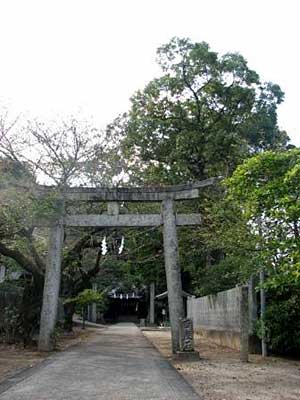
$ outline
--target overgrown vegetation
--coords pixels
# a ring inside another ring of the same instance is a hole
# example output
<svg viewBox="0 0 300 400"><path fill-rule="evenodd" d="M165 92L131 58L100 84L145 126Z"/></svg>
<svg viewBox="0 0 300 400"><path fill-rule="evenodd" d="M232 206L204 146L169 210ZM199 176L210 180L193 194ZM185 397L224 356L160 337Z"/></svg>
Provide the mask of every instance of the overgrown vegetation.
<svg viewBox="0 0 300 400"><path fill-rule="evenodd" d="M227 201L236 204L236 212L242 216L238 224L243 221L246 238L239 229L239 241L248 247L248 267L253 263L251 273L256 272L263 268L267 275L265 286L268 291L268 304L266 318L266 325L270 347L274 352L299 354L299 345L300 311L299 306L300 294L300 273L299 269L300 245L299 225L300 211L300 149L294 149L283 152L266 152L251 158L238 168L227 182ZM231 248L230 257L234 260L236 252L235 242L231 236ZM245 250L242 254L246 254Z"/></svg>

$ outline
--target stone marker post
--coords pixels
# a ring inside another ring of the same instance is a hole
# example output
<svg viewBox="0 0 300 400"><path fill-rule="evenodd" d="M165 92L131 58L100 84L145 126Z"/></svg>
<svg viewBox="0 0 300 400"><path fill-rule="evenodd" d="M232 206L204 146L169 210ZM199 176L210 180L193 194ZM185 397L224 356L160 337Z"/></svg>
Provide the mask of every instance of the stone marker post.
<svg viewBox="0 0 300 400"><path fill-rule="evenodd" d="M151 283L150 284L150 310L149 321L151 325L154 325L155 321L155 283L153 282Z"/></svg>
<svg viewBox="0 0 300 400"><path fill-rule="evenodd" d="M190 352L194 351L194 342L193 327L193 323L192 319L188 318L184 318L180 319L180 351L184 352L185 351Z"/></svg>
<svg viewBox="0 0 300 400"><path fill-rule="evenodd" d="M180 324L179 336L180 340L180 351L176 355L176 360L187 361L197 361L200 359L199 352L194 350L194 339L193 322L191 318L181 318L179 322Z"/></svg>
<svg viewBox="0 0 300 400"><path fill-rule="evenodd" d="M59 219L51 228L49 240L49 246L47 259L45 276L43 300L40 324L40 330L38 347L39 351L53 351L55 344L54 333L57 317L58 302L60 285L61 270L62 252L64 231L63 224L63 220Z"/></svg>
<svg viewBox="0 0 300 400"><path fill-rule="evenodd" d="M249 305L248 294L248 287L243 285L240 289L240 360L243 362L248 362L249 358L249 310L248 303Z"/></svg>
<svg viewBox="0 0 300 400"><path fill-rule="evenodd" d="M174 200L168 199L162 201L163 234L164 242L164 251L166 275L167 282L168 296L169 314L171 327L172 343L172 350L173 354L180 350L179 335L179 320L184 317L184 311L182 293L182 286L180 269L178 259L179 258L178 251L177 233L176 226L176 219L173 201Z"/></svg>

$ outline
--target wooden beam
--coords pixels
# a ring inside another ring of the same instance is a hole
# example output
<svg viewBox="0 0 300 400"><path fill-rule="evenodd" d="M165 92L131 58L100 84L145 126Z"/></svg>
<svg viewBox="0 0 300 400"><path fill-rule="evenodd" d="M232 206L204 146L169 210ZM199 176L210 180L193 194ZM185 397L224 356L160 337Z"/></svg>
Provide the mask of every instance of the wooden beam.
<svg viewBox="0 0 300 400"><path fill-rule="evenodd" d="M98 227L141 227L158 226L162 225L162 218L160 214L133 214L109 215L103 214L101 215L69 215L64 218L64 225L66 226L89 227L87 226ZM200 214L180 214L176 216L176 225L180 226L191 225L199 225L201 222L201 218Z"/></svg>

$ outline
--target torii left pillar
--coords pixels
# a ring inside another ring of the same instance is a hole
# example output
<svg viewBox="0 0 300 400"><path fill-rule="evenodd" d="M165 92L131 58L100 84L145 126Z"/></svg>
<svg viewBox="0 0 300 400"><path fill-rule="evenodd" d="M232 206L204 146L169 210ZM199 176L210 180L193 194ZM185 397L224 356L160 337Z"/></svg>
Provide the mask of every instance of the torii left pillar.
<svg viewBox="0 0 300 400"><path fill-rule="evenodd" d="M49 240L49 246L46 266L44 290L40 326L40 330L38 347L39 351L52 351L55 346L55 328L57 317L57 313L59 294L61 274L62 251L63 245L63 239L64 233L63 220L59 219L51 228Z"/></svg>

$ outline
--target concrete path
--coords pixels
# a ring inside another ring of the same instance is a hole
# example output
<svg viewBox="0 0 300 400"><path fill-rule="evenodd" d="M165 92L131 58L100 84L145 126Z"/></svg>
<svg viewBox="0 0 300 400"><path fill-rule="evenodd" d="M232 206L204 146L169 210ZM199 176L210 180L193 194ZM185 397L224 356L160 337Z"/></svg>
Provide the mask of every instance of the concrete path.
<svg viewBox="0 0 300 400"><path fill-rule="evenodd" d="M0 395L0 400L121 400L200 400L195 392L181 376L152 346L135 325L128 323L122 323L110 327L104 331L100 331L91 342L80 345L52 357L51 361L40 367L35 372Z"/></svg>

